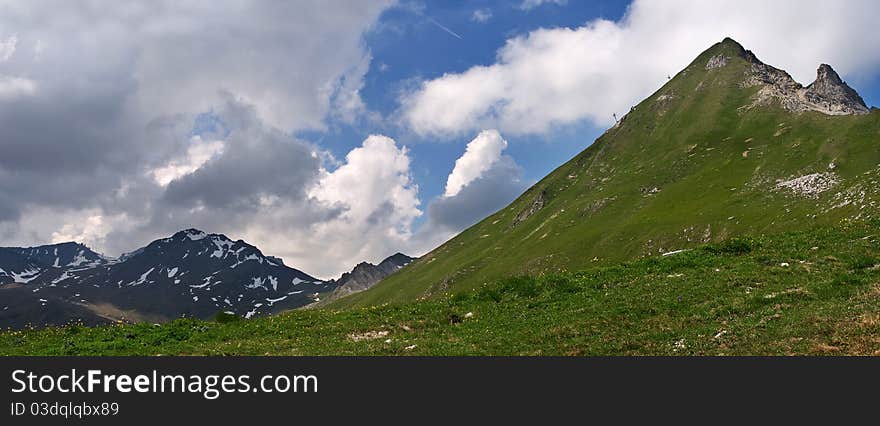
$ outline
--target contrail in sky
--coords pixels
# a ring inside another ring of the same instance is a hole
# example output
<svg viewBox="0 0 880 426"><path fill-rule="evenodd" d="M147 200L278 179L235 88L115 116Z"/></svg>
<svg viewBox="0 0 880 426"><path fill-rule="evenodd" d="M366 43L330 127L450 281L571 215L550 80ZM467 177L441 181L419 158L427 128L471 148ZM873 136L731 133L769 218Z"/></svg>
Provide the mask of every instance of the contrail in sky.
<svg viewBox="0 0 880 426"><path fill-rule="evenodd" d="M453 31L447 27L441 24L432 18L431 17L427 17L428 20L435 25L448 33L453 36L459 39L463 40L463 37Z"/></svg>

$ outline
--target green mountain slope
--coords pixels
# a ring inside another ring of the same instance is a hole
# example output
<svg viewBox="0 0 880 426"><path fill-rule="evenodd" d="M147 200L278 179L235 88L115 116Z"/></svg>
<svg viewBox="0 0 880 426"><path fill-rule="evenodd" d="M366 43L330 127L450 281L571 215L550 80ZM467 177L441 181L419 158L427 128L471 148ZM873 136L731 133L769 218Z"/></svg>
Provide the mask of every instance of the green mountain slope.
<svg viewBox="0 0 880 426"><path fill-rule="evenodd" d="M326 309L298 310L260 318L219 323L185 319L161 325L146 323L94 327L72 326L56 328L0 331L0 355L522 355L736 355L841 354L880 355L880 241L876 233L879 222L871 221L749 239L735 239L668 256L657 256L605 267L594 267L575 273L504 279L476 290L415 302L339 310Z"/></svg>
<svg viewBox="0 0 880 426"><path fill-rule="evenodd" d="M690 247L743 234L757 235L833 225L877 216L880 154L880 112L866 109L857 94L840 81L830 67L822 65L816 82L804 89L782 71L763 64L736 42L727 38L706 51L649 98L639 104L584 151L543 179L504 209L488 217L369 290L337 301L335 307L360 306L420 299L472 289L507 276L575 271Z"/></svg>

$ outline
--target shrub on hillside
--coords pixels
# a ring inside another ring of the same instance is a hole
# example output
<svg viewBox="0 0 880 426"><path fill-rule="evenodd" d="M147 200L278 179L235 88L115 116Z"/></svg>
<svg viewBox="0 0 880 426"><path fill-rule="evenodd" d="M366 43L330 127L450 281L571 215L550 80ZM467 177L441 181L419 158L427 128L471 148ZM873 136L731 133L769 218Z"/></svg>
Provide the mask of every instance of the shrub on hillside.
<svg viewBox="0 0 880 426"><path fill-rule="evenodd" d="M740 255L749 253L758 247L758 242L749 237L734 237L715 244L708 245L704 248L711 253L716 254L725 254Z"/></svg>

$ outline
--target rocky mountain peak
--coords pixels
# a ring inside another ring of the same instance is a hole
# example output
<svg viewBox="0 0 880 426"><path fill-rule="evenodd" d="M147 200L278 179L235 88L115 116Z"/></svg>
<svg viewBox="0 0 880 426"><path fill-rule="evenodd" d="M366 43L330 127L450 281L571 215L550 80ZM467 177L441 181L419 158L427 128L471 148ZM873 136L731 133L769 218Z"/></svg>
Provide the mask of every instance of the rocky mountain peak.
<svg viewBox="0 0 880 426"><path fill-rule="evenodd" d="M844 83L836 72L830 65L821 63L817 71L817 77L816 82L826 82L830 84L834 84L839 85Z"/></svg>
<svg viewBox="0 0 880 426"><path fill-rule="evenodd" d="M174 239L181 239L188 238L191 240L199 240L207 237L208 234L198 229L193 228L189 228L178 232L171 237Z"/></svg>
<svg viewBox="0 0 880 426"><path fill-rule="evenodd" d="M804 89L803 98L817 107L824 112L833 115L864 114L870 111L859 94L844 82L832 67L826 64L822 64L818 67L816 80Z"/></svg>
<svg viewBox="0 0 880 426"><path fill-rule="evenodd" d="M406 255L398 252L382 261L376 265L366 262L362 262L358 264L349 272L344 273L339 279L333 282L338 286L329 298L334 299L350 294L366 290L393 273L412 262L415 258Z"/></svg>
<svg viewBox="0 0 880 426"><path fill-rule="evenodd" d="M742 87L759 87L751 103L742 107L747 110L759 105L765 105L776 100L786 110L797 113L808 111L814 111L829 115L867 114L869 110L857 92L847 85L830 65L822 64L818 67L816 80L806 87L797 82L785 71L766 64L759 60L751 51L745 49L731 38L727 38L708 51L716 53L705 65L705 69L710 72L727 64L727 54L735 54L743 58L748 64L746 74L741 84Z"/></svg>
<svg viewBox="0 0 880 426"><path fill-rule="evenodd" d="M380 264L385 263L391 263L397 265L405 265L413 261L415 258L409 256L399 252L398 252L383 260Z"/></svg>
<svg viewBox="0 0 880 426"><path fill-rule="evenodd" d="M763 64L752 52L744 47L738 42L730 37L726 37L721 42L717 43L708 49L705 53L711 53L712 56L706 65L706 69L711 69L720 67L726 65L727 60L733 57L740 57L750 63Z"/></svg>
<svg viewBox="0 0 880 426"><path fill-rule="evenodd" d="M729 37L725 37L719 44L719 46L729 49L731 53L744 57L748 56L751 52L744 48L740 43L733 39Z"/></svg>

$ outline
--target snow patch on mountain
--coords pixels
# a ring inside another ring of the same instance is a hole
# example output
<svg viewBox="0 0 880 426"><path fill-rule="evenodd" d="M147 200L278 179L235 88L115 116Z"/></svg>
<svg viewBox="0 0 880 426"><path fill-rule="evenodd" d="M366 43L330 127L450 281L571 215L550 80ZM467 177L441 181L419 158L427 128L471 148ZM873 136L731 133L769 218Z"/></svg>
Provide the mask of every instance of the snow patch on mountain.
<svg viewBox="0 0 880 426"><path fill-rule="evenodd" d="M15 283L19 283L24 284L28 283L40 276L41 270L34 268L29 268L19 273L12 272L11 275Z"/></svg>
<svg viewBox="0 0 880 426"><path fill-rule="evenodd" d="M147 277L155 270L155 267L153 267L148 270L141 275L137 280L130 283L129 284L130 286L134 286L142 284L146 282L147 281Z"/></svg>
<svg viewBox="0 0 880 426"><path fill-rule="evenodd" d="M190 240L194 241L198 241L208 237L208 236L209 235L202 231L193 229L188 229L190 230L183 231L185 236L189 238Z"/></svg>

